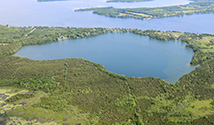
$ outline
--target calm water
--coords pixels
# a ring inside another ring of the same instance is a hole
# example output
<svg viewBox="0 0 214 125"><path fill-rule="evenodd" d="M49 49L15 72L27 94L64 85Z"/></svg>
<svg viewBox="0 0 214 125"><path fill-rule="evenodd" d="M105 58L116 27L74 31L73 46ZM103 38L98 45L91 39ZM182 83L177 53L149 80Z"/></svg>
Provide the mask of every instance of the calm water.
<svg viewBox="0 0 214 125"><path fill-rule="evenodd" d="M15 26L33 26L37 25L46 26L59 26L68 27L66 26L75 27L100 27L111 28L115 27L126 28L138 28L143 30L148 29L163 30L161 31L171 30L184 32L205 33L209 33L214 34L214 14L196 15L180 17L174 17L158 19L148 20L144 21L135 19L123 19L111 18L103 16L92 14L92 12L74 12L74 9L81 8L93 7L104 6L112 6L118 8L123 8L146 7L152 7L165 6L186 4L190 2L187 0L157 0L145 2L125 3L106 3L105 0L73 0L45 2L37 2L37 0L0 0L0 24L7 24Z"/></svg>
<svg viewBox="0 0 214 125"><path fill-rule="evenodd" d="M191 59L193 54L192 50L184 48L185 44L177 41L164 42L152 39L148 39L150 37L142 36L130 33L116 33L114 34L110 33L94 37L81 39L71 40L64 40L57 42L43 45L29 46L24 47L15 54L15 56L20 56L30 58L36 60L50 60L54 59L75 58L83 58L94 62L99 63L105 66L107 70L117 73L122 74L129 76L140 77L151 76L158 77L164 79L169 82L175 82L183 75L192 71L195 67L189 65Z"/></svg>
<svg viewBox="0 0 214 125"><path fill-rule="evenodd" d="M170 82L175 82L178 78L194 69L195 68L188 65L192 57L193 53L192 51L184 48L184 44L177 42L160 42L156 40L149 40L149 38L131 34L106 34L97 37L85 39L71 40L65 40L55 43L39 46L29 46L23 48L17 53L15 55L27 57L38 60L66 58L82 58L102 64L109 70L113 72L136 77L153 76L162 78ZM136 28L144 30L149 29L160 30L164 31L169 30L185 32L204 33L209 33L214 34L214 14L204 14L179 17L174 17L148 20L126 19L113 18L92 14L92 12L74 12L74 10L80 8L97 7L112 6L116 8L154 7L188 4L191 1L185 0L157 0L145 2L125 3L106 3L105 0L55 0L51 2L39 2L36 0L0 0L0 24L6 25L7 24L14 26L40 26L85 27L124 28Z"/></svg>

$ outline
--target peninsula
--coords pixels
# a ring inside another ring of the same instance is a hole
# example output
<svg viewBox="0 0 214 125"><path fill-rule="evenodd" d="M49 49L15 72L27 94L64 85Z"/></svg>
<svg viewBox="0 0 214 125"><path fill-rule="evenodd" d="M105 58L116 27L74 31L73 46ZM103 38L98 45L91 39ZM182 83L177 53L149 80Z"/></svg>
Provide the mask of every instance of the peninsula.
<svg viewBox="0 0 214 125"><path fill-rule="evenodd" d="M107 8L103 9L101 8L93 9L87 8L89 9L80 9L83 10L92 10L94 14L103 15L108 17L123 18L132 18L146 20L156 18L162 18L169 17L180 16L196 14L214 13L214 1L210 0L212 1L206 2L208 1L200 1L189 3L191 4L176 6L163 7L147 8L126 8L122 9L118 8Z"/></svg>

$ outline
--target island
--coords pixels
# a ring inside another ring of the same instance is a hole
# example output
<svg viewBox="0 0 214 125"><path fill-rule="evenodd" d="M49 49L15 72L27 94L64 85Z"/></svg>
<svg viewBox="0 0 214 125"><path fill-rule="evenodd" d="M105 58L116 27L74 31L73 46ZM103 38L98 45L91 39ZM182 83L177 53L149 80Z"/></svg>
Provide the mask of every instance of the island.
<svg viewBox="0 0 214 125"><path fill-rule="evenodd" d="M0 124L16 124L20 123L24 124L139 124L137 125L149 124L213 124L214 118L214 35L208 34L183 33L174 31L168 31L164 32L160 31L150 30L143 31L138 29L122 29L118 28L110 29L103 28L45 27L38 26L32 27L13 27L0 25L0 119ZM129 77L107 71L102 65L83 59L65 59L37 61L21 57L12 56L12 54L18 51L21 47L29 45L38 45L52 42L56 42L61 39L74 39L91 37L106 33L113 33L116 32L127 32L141 35L148 36L152 39L157 39L166 42L170 40L178 40L186 43L186 47L190 48L194 51L194 55L191 61L191 65L201 65L194 70L183 76L175 84L170 84L159 78L150 77L140 78Z"/></svg>
<svg viewBox="0 0 214 125"><path fill-rule="evenodd" d="M113 7L93 7L91 8L87 8L75 9L76 12L81 11L94 11L100 9L104 10L107 9L113 9Z"/></svg>
<svg viewBox="0 0 214 125"><path fill-rule="evenodd" d="M122 8L124 9L116 8L104 8L106 9L99 8L95 9L97 10L91 9L83 9L93 11L94 14L102 15L110 17L121 18L133 18L138 19L147 20L155 18L162 18L169 17L180 16L196 14L214 13L214 1L210 0L212 1L201 1L191 2L190 4L177 6L162 7L148 8Z"/></svg>

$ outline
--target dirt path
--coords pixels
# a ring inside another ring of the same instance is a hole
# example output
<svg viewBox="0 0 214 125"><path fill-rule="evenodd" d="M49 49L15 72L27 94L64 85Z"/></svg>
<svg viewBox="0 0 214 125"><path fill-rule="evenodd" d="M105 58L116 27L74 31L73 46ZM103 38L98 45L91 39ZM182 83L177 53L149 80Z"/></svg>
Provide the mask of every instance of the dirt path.
<svg viewBox="0 0 214 125"><path fill-rule="evenodd" d="M29 34L30 34L36 30L36 28L33 28L30 32L25 35L26 38Z"/></svg>

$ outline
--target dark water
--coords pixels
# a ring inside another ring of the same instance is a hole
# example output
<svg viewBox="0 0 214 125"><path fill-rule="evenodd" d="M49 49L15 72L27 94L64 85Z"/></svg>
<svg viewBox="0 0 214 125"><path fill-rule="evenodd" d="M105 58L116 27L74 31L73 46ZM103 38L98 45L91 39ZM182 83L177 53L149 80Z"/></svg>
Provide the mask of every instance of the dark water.
<svg viewBox="0 0 214 125"><path fill-rule="evenodd" d="M20 56L30 58L36 60L50 60L54 59L75 58L83 58L104 65L106 69L115 73L123 74L127 76L141 77L150 76L158 77L164 79L169 82L175 82L183 75L192 71L195 67L189 65L191 59L193 54L192 50L184 48L185 44L177 41L164 42L152 39L148 39L150 37L142 36L130 33L116 33L114 34L110 33L94 37L81 39L71 40L64 40L54 43L47 44L43 45L29 46L24 47L15 54L15 56Z"/></svg>
<svg viewBox="0 0 214 125"><path fill-rule="evenodd" d="M184 32L205 33L209 33L214 34L214 14L207 14L195 15L180 17L174 17L148 20L126 19L111 18L103 16L92 14L92 12L74 12L74 9L81 8L93 7L104 6L112 6L118 8L148 7L153 7L186 4L190 2L187 0L157 0L144 2L126 3L106 3L105 0L73 0L45 2L37 2L37 0L1 0L0 3L1 4L0 11L0 24L7 24L15 26L40 26L59 26L68 27L66 26L75 27L98 27L113 28L117 27L124 28L137 28L145 30L146 29L163 30L161 31L171 30Z"/></svg>

